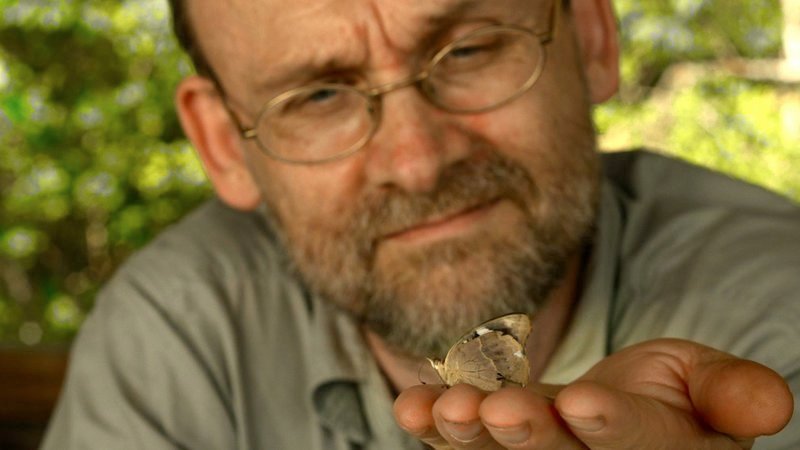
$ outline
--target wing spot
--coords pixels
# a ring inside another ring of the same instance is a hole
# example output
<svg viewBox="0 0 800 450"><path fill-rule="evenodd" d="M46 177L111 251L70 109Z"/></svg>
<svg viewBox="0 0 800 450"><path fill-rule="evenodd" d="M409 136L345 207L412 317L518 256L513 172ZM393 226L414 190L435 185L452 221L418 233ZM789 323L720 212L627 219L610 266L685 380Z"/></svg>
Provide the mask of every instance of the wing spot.
<svg viewBox="0 0 800 450"><path fill-rule="evenodd" d="M488 333L490 333L494 331L484 327L480 327L476 329L475 332L477 335L478 336L482 336Z"/></svg>

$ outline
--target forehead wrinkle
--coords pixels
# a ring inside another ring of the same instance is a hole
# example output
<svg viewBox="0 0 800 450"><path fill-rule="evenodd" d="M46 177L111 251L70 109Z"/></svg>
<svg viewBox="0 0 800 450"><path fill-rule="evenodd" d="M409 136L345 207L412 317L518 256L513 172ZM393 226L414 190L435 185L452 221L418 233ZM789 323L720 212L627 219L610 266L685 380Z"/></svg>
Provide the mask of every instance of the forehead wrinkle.
<svg viewBox="0 0 800 450"><path fill-rule="evenodd" d="M485 14L497 15L499 10L509 13L526 0L295 0L278 10L279 2L243 2L227 0L217 4L231 6L228 16L239 21L239 25L216 35L216 40L240 55L245 64L239 64L238 77L247 83L251 93L263 100L268 92L276 94L279 88L310 81L315 73L338 69L381 69L396 66L402 57L428 43L438 30L443 30L462 17ZM235 66L228 61L217 61L236 71Z"/></svg>
<svg viewBox="0 0 800 450"><path fill-rule="evenodd" d="M421 39L427 37L438 29L444 27L462 16L468 11L493 0L461 0L431 1L424 4L425 8L417 7L417 13L409 17L404 21L392 20L393 8L382 8L377 5L378 1L372 0L370 4L373 15L376 19L378 26L387 43L392 43L394 48L408 51L415 47ZM397 30L391 30L388 24L394 23ZM400 42L402 36L409 37L408 41ZM405 6L400 6L399 9L411 9ZM412 0L411 2L416 7L418 3ZM400 4L398 0L393 1ZM396 36L393 40L392 35Z"/></svg>
<svg viewBox="0 0 800 450"><path fill-rule="evenodd" d="M475 9L490 0L453 0L453 1L443 4L439 10L432 13L430 15L427 19L429 26L437 27L447 23L454 18L462 15L471 9Z"/></svg>
<svg viewBox="0 0 800 450"><path fill-rule="evenodd" d="M368 31L370 47L387 49L394 56L378 63L383 68L392 68L402 64L407 56L416 50L425 49L437 34L441 33L460 19L465 17L471 10L478 10L482 7L490 6L489 2L498 0L456 0L430 1L421 4L414 0L404 2L412 5L403 4L402 0L390 0L391 7L378 5L382 0L368 0L372 16L364 20L371 20L375 25L364 24L364 29ZM398 9L408 13L404 20L398 20L394 17Z"/></svg>
<svg viewBox="0 0 800 450"><path fill-rule="evenodd" d="M364 33L356 28L339 25L336 32L332 33L337 39L325 39L324 36L312 37L307 41L295 41L294 45L281 47L279 56L265 54L263 59L270 62L268 66L268 73L256 78L259 86L255 87L260 91L270 90L286 84L294 84L309 80L326 73L363 67L369 58L369 51L366 44L353 45L353 42L364 42L365 38L358 36ZM253 63L258 67L260 63L257 61Z"/></svg>

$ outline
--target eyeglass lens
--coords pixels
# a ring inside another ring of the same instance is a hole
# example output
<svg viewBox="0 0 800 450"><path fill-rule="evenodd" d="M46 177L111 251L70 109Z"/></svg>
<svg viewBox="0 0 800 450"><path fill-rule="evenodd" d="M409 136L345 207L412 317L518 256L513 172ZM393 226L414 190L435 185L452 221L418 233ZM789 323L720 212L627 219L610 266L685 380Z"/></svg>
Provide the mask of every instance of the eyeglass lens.
<svg viewBox="0 0 800 450"><path fill-rule="evenodd" d="M508 27L491 27L478 31L447 46L434 57L426 78L420 81L420 87L430 101L443 109L458 113L480 112L500 105L514 98L532 86L541 72L544 52L538 37L526 30ZM260 115L257 124L258 143L267 151L280 159L297 162L315 162L328 160L349 154L361 147L370 137L377 125L374 102L370 95L348 85L326 84L297 89L271 102Z"/></svg>

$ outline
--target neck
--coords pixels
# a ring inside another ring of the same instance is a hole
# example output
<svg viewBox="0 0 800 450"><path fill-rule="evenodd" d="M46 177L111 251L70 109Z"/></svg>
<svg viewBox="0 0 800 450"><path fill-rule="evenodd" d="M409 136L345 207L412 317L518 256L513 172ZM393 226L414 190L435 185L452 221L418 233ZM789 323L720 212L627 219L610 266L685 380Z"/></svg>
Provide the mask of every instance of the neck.
<svg viewBox="0 0 800 450"><path fill-rule="evenodd" d="M571 259L564 277L560 283L553 291L532 320L532 328L526 347L531 369L531 381L537 380L544 371L551 357L555 351L568 325L573 305L579 292L579 286L583 255L580 253ZM408 357L392 351L378 335L365 328L364 332L367 343L380 368L395 391L400 392L412 386L420 384L420 380L439 380L433 371L427 361Z"/></svg>

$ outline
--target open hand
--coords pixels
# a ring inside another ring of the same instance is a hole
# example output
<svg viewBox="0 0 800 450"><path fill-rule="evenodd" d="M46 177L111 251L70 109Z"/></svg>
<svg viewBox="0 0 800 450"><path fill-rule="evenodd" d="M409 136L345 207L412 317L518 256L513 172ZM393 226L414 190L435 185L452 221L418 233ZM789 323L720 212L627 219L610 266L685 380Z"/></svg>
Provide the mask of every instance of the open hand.
<svg viewBox="0 0 800 450"><path fill-rule="evenodd" d="M458 385L448 389L438 385L415 386L402 392L395 402L394 412L399 425L408 432L437 449L587 449L600 450L624 448L679 449L746 449L751 447L756 437L777 433L788 423L793 411L793 397L787 385L777 373L757 363L741 359L702 345L677 339L659 339L629 347L602 360L579 379L566 386L531 385L526 388L504 388L490 394L468 385Z"/></svg>

